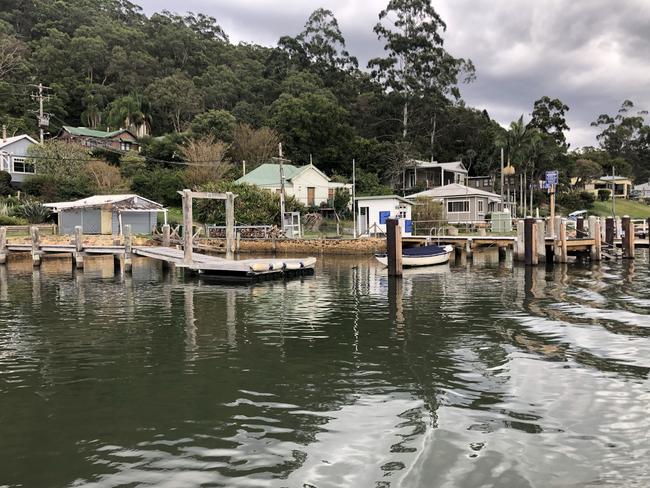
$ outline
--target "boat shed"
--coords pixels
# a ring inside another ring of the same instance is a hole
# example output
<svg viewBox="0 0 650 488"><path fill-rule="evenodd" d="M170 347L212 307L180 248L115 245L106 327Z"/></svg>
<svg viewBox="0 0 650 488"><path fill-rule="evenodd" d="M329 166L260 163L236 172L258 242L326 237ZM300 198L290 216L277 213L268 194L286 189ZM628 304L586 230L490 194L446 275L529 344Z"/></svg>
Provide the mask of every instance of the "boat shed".
<svg viewBox="0 0 650 488"><path fill-rule="evenodd" d="M134 194L125 194L121 195L97 195L76 201L48 203L43 205L58 214L59 234L73 234L76 226L81 226L84 234L90 234L121 235L126 224L130 225L133 234L151 234L157 223L157 214L162 211L166 215L167 210L161 204Z"/></svg>
<svg viewBox="0 0 650 488"><path fill-rule="evenodd" d="M413 202L396 195L385 195L381 196L368 196L355 198L357 217L357 232L359 236L368 235L386 234L386 221L388 218L399 219L402 231L402 235L410 236L412 231L412 221L411 213Z"/></svg>

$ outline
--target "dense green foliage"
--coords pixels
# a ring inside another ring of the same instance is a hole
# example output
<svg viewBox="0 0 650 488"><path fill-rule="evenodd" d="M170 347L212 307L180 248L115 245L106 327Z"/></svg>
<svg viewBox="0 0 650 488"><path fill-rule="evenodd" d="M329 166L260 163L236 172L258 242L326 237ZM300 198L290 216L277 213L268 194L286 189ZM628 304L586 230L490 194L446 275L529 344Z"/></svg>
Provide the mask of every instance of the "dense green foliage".
<svg viewBox="0 0 650 488"><path fill-rule="evenodd" d="M12 194L13 190L11 186L12 177L9 172L4 171L0 171L0 196L6 196Z"/></svg>
<svg viewBox="0 0 650 488"><path fill-rule="evenodd" d="M232 192L236 194L235 203L235 220L238 225L267 225L271 223L280 225L280 198L278 194L260 188L256 186L244 184L239 185L229 182L223 182L219 184L207 184L200 190L211 192ZM196 200L194 215L197 221L225 225L225 206L223 201L211 200ZM290 195L285 201L285 208L287 212L298 211L304 211L304 208Z"/></svg>
<svg viewBox="0 0 650 488"><path fill-rule="evenodd" d="M250 168L268 160L281 140L287 158L304 165L310 158L322 171L350 176L352 158L357 160L359 194L390 193L391 180L412 158L443 161L462 160L471 175L498 174L502 148L507 161L534 186L547 169L560 169L563 190L571 189L570 176L584 182L599 168L645 179L650 175L650 129L642 113L633 113L633 103L626 101L616 116L601 115L594 124L602 128L599 148L585 148L569 153L566 139L568 106L558 99L542 95L531 108L530 119L521 116L505 130L486 113L464 105L459 87L477 76L470 60L448 52L444 44L445 23L428 0L388 0L373 30L385 48L383 57L372 59L366 69L347 51L345 38L331 10L317 9L309 16L301 33L280 38L276 47L231 43L216 19L202 14L179 15L164 11L146 17L138 6L125 0L5 0L0 11L0 107L0 120L13 132L37 133L31 83L41 82L50 88L46 109L52 116L49 134L55 134L64 123L102 129L128 127L141 138L143 161L104 152L101 157L120 167L120 173L132 190L167 204L178 204L177 190L184 186L179 164L188 138L212 137L227 144L234 177L246 158ZM79 174L91 156L83 147L70 150L53 146L33 160L40 175L25 183L28 192L46 199L82 197L93 189Z"/></svg>

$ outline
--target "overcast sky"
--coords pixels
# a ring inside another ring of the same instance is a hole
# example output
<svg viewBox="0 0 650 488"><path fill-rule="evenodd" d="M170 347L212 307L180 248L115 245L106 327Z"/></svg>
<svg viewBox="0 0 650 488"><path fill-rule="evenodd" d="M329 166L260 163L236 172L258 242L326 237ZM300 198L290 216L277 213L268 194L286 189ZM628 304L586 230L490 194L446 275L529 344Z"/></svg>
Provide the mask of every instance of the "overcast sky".
<svg viewBox="0 0 650 488"><path fill-rule="evenodd" d="M468 105L487 110L494 119L505 125L523 114L528 118L534 101L544 95L558 97L569 106L568 123L571 129L567 136L573 147L596 144L596 130L589 125L601 113L615 114L624 99L631 99L639 109L650 109L650 0L541 0L537 1L503 0L433 0L433 5L447 24L446 47L454 56L472 59L477 68L477 80L471 84L461 86L462 94ZM364 67L368 58L381 54L382 46L372 31L379 11L387 4L387 0L184 0L136 0L148 14L164 9L180 13L187 11L202 12L216 17L233 42L245 41L272 46L283 35L294 35L301 31L306 19L313 10L322 7L332 10L339 23L351 54L356 55Z"/></svg>

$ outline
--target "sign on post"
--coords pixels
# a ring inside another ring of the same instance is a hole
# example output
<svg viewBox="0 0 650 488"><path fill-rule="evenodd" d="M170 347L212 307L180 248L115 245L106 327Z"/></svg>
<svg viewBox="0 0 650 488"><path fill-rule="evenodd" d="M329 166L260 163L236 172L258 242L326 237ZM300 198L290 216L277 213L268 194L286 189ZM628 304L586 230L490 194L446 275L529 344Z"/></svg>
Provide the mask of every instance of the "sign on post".
<svg viewBox="0 0 650 488"><path fill-rule="evenodd" d="M546 174L545 186L550 187L558 185L559 181L559 178L558 171L554 170L555 171L547 171Z"/></svg>

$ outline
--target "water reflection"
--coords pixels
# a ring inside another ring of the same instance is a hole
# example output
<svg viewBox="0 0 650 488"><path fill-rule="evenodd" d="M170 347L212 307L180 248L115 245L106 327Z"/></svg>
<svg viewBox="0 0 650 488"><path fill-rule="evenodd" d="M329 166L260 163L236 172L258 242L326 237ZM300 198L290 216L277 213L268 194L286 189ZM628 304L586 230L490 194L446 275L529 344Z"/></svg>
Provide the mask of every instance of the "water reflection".
<svg viewBox="0 0 650 488"><path fill-rule="evenodd" d="M650 447L648 414L650 357L650 282L645 261L530 268L475 255L475 262L436 268L434 272L408 271L402 280L391 279L370 260L323 257L314 277L244 286L185 280L144 259L133 259L133 276L116 273L111 259L88 258L85 269L73 272L69 260L44 260L41 269L32 269L30 259L0 267L0 474L0 482L8 486L243 486L300 487L381 486L426 487L644 485L649 481L644 457Z"/></svg>

